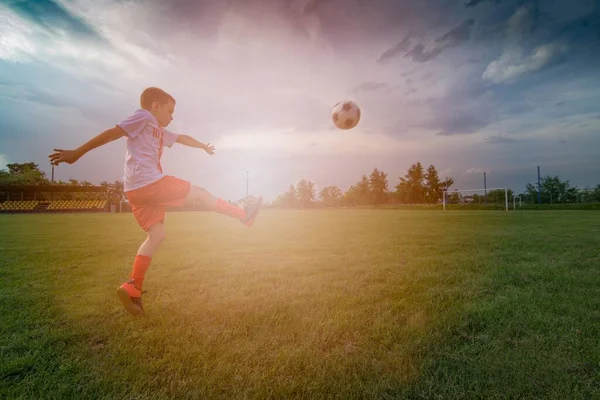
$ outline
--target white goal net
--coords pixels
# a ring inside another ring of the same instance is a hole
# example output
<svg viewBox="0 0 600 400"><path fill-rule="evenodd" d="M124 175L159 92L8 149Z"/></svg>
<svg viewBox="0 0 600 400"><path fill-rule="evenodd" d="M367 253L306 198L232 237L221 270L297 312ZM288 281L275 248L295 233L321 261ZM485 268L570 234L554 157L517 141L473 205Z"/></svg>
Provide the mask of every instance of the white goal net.
<svg viewBox="0 0 600 400"><path fill-rule="evenodd" d="M509 207L509 192L508 188L490 188L486 189L451 190L443 192L443 209L477 209L504 210L508 211Z"/></svg>

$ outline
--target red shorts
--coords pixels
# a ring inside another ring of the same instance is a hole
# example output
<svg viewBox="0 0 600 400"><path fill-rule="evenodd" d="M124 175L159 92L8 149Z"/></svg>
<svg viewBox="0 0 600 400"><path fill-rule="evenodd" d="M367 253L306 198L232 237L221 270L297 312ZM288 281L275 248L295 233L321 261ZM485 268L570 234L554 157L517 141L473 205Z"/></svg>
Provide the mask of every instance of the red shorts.
<svg viewBox="0 0 600 400"><path fill-rule="evenodd" d="M170 206L177 207L181 207L186 204L186 199L191 188L191 183L181 179L170 176L164 176L164 177L148 185L125 193L132 207L132 211L141 228L145 231L157 223L164 223L166 208Z"/></svg>

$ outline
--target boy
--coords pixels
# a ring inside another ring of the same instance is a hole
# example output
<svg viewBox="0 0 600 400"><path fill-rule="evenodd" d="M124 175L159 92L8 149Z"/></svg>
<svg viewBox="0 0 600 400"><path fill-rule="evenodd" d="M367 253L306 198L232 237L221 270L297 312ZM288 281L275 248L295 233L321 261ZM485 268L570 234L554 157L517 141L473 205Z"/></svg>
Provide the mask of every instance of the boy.
<svg viewBox="0 0 600 400"><path fill-rule="evenodd" d="M127 148L124 171L124 191L132 207L133 214L141 228L147 232L147 237L140 247L135 258L130 278L117 289L117 293L126 311L135 316L144 314L141 297L144 277L153 256L166 236L164 222L166 206L183 206L186 202L201 201L212 211L235 218L250 227L259 212L262 197L244 209L232 205L223 199L215 197L204 188L193 186L190 182L164 174L160 162L164 146L171 147L175 143L202 149L210 155L214 154L214 146L202 143L187 135L173 133L165 129L173 119L175 100L171 95L158 88L151 87L144 90L140 99L140 109L114 127L103 132L75 150L54 149L55 153L49 155L51 164L58 165L62 162L72 164L91 150L123 137L127 137Z"/></svg>

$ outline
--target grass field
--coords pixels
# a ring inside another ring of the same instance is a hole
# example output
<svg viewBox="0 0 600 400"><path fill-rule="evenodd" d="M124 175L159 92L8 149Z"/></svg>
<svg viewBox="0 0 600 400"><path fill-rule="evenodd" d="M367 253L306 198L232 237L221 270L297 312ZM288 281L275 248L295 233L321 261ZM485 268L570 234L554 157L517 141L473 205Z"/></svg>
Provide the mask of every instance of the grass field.
<svg viewBox="0 0 600 400"><path fill-rule="evenodd" d="M144 303L148 315L138 320L124 313L114 291L129 275L133 257L144 236L130 215L0 215L0 398L178 398L268 399L273 398L443 398L530 398L583 399L600 398L600 213L595 211L350 211L264 211L252 230L220 214L170 213L167 217L168 237L146 275Z"/></svg>

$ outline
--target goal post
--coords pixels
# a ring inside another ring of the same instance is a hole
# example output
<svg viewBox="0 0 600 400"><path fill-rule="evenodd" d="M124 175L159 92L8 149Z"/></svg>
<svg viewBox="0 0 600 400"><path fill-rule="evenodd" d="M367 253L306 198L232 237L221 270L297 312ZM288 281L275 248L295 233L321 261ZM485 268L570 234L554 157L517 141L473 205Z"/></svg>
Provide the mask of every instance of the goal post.
<svg viewBox="0 0 600 400"><path fill-rule="evenodd" d="M443 192L443 210L446 211L450 205L456 205L456 208L461 209L502 209L508 212L509 208L509 188L486 188L484 189L447 190Z"/></svg>

